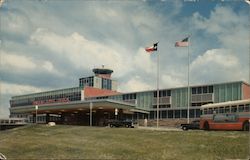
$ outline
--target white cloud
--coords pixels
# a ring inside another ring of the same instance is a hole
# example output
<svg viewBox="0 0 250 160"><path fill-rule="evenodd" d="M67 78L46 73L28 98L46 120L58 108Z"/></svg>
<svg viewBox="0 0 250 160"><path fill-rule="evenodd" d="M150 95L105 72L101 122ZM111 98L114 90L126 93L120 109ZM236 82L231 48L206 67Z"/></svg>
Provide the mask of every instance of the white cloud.
<svg viewBox="0 0 250 160"><path fill-rule="evenodd" d="M45 90L48 88L41 88L33 86L27 85L14 84L6 82L4 82L0 81L0 90L2 95L6 94L13 95L17 95L28 94L36 92L40 92Z"/></svg>
<svg viewBox="0 0 250 160"><path fill-rule="evenodd" d="M1 51L1 67L10 68L18 69L31 70L36 68L36 64L32 61L32 59L28 57L15 54L11 53L11 54L4 52L6 51Z"/></svg>
<svg viewBox="0 0 250 160"><path fill-rule="evenodd" d="M209 17L207 18L203 16L197 12L193 14L193 20L194 28L203 30L205 34L204 39L211 37L215 38L217 41L210 41L209 43L218 45L220 49L213 49L207 50L204 54L200 54L192 63L192 71L196 78L196 82L202 83L207 82L222 81L243 80L247 80L247 73L250 67L245 67L249 65L249 48L248 39L249 31L248 16L242 12L235 12L231 7L227 6L221 6L217 5L211 12ZM204 43L207 43L206 39Z"/></svg>
<svg viewBox="0 0 250 160"><path fill-rule="evenodd" d="M45 61L43 65L42 66L43 68L50 72L52 72L54 67L52 63L48 61Z"/></svg>
<svg viewBox="0 0 250 160"><path fill-rule="evenodd" d="M26 85L16 84L0 81L0 118L8 118L9 112L9 101L13 95L21 95L33 93L38 92L46 91L50 88L45 88L37 87L29 85Z"/></svg>
<svg viewBox="0 0 250 160"><path fill-rule="evenodd" d="M245 70L242 69L243 67L238 58L238 57L234 56L230 50L222 49L213 49L207 51L202 55L198 56L191 64L191 78L196 82L220 82L227 81L244 80L245 76L244 77Z"/></svg>
<svg viewBox="0 0 250 160"><path fill-rule="evenodd" d="M78 68L82 67L86 69L93 68L94 64L100 66L103 64L108 66L116 71L118 76L125 74L129 69L129 65L127 65L126 56L113 49L109 46L104 45L95 41L88 40L82 35L76 32L68 36L59 35L51 31L44 29L38 28L35 33L31 35L31 43L35 43L49 49L59 56L62 55L66 56L70 61L72 63Z"/></svg>
<svg viewBox="0 0 250 160"><path fill-rule="evenodd" d="M225 48L234 50L237 54L242 54L242 52L247 52L248 48L248 43L247 39L249 39L248 34L249 36L249 31L248 16L241 12L238 13L234 12L232 8L223 6L216 6L214 10L210 12L210 17L206 18L201 15L197 12L193 14L193 23L195 28L197 29L201 29L217 38L218 40L221 44L221 48Z"/></svg>
<svg viewBox="0 0 250 160"><path fill-rule="evenodd" d="M43 69L48 72L51 73L58 74L56 75L61 75L61 74L54 66L52 62L48 61L45 61L41 62L41 65L42 69Z"/></svg>
<svg viewBox="0 0 250 160"><path fill-rule="evenodd" d="M144 48L140 48L136 54L135 55L133 59L133 65L134 67L139 69L149 74L151 74L155 72L156 68L156 63L153 62L153 55L151 54L157 54L158 53L154 53L150 54L145 52L145 49Z"/></svg>
<svg viewBox="0 0 250 160"><path fill-rule="evenodd" d="M183 3L180 1L172 1L173 5L173 9L172 16L175 15L177 15L181 10L183 6Z"/></svg>
<svg viewBox="0 0 250 160"><path fill-rule="evenodd" d="M214 49L206 51L204 55L201 55L199 56L192 62L191 67L200 66L209 66L218 65L226 69L234 68L238 66L239 65L239 61L238 58L233 55L230 50L222 49Z"/></svg>
<svg viewBox="0 0 250 160"><path fill-rule="evenodd" d="M152 73L156 65L152 62L152 55L146 53L143 48L139 48L137 52L133 55L129 54L127 50L123 48L119 51L116 50L115 47L103 45L103 44L96 41L89 40L82 35L76 32L68 36L59 35L51 31L44 29L38 28L35 33L31 35L31 44L34 43L50 49L53 53L66 56L76 67L80 68L82 67L86 69L93 68L93 66L100 66L104 64L113 69L114 69L117 77L123 76L132 71L138 69L147 73Z"/></svg>
<svg viewBox="0 0 250 160"><path fill-rule="evenodd" d="M27 16L22 12L18 11L14 10L16 11L10 12L6 12L5 16L1 16L2 19L1 28L4 31L6 31L12 34L25 35L25 34L30 32L31 26L32 25L29 20Z"/></svg>
<svg viewBox="0 0 250 160"><path fill-rule="evenodd" d="M154 89L155 88L149 85L150 84L145 83L144 79L143 79L138 76L135 76L128 81L124 83L120 84L119 88L118 86L118 91L125 92L143 91L148 90Z"/></svg>
<svg viewBox="0 0 250 160"><path fill-rule="evenodd" d="M205 29L208 33L212 33L217 34L217 33L222 34L230 30L231 31L237 26L244 21L247 16L242 15L238 15L229 7L216 6L214 10L212 12L211 10L210 17L208 18L206 18L201 15L197 12L193 14L194 26L195 27L199 29Z"/></svg>
<svg viewBox="0 0 250 160"><path fill-rule="evenodd" d="M164 86L161 88L170 88L186 86L187 85L187 81L185 84L180 77L172 75L162 75L161 80L161 84L162 82L161 86Z"/></svg>
<svg viewBox="0 0 250 160"><path fill-rule="evenodd" d="M25 53L23 56L23 53L17 53L7 52L3 50L1 50L1 61L0 65L2 70L7 70L9 71L14 70L20 72L24 72L41 71L45 71L51 73L56 74L59 76L62 74L54 67L53 63L47 60L43 61L44 60L34 59L33 57L25 56Z"/></svg>

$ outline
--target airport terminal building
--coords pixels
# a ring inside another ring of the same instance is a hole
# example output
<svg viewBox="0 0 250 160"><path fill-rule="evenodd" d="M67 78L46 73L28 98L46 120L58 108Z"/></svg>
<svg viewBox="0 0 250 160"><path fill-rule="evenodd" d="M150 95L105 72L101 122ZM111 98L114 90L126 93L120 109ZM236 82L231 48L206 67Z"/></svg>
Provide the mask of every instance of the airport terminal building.
<svg viewBox="0 0 250 160"><path fill-rule="evenodd" d="M116 118L127 119L136 119L138 120L146 118L152 121L156 121L157 103L157 91L153 90L127 93L123 93L117 92L117 82L111 79L112 70L104 68L93 68L94 75L92 76L81 78L79 80L79 86L76 87L37 93L17 96L12 97L10 101L10 117L28 118L30 122L34 122L36 118L38 123L46 123L50 121L55 121L56 123L67 124L92 125L101 126L105 125L105 121ZM190 118L200 118L200 106L205 104L247 99L250 99L250 86L247 82L240 81L215 84L207 84L194 86L190 86ZM188 87L180 87L178 88L174 88L160 89L159 94L159 116L160 120L164 120L183 119L187 119L188 93Z"/></svg>

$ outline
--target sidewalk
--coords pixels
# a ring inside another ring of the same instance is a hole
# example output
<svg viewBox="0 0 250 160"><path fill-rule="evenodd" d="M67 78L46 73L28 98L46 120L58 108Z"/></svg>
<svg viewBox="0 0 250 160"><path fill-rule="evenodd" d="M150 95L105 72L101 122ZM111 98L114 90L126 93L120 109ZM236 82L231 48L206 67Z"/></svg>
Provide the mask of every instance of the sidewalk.
<svg viewBox="0 0 250 160"><path fill-rule="evenodd" d="M139 126L134 128L147 130L160 131L184 131L182 129L173 127L157 127L159 128L153 127L149 127Z"/></svg>

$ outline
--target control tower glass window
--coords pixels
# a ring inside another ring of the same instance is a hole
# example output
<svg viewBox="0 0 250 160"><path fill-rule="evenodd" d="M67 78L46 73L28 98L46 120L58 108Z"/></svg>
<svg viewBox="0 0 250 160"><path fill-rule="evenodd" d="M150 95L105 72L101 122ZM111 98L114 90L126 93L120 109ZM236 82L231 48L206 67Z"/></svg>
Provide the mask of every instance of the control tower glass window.
<svg viewBox="0 0 250 160"><path fill-rule="evenodd" d="M103 77L102 82L102 89L106 89L111 90L112 88L112 81L109 79L104 79Z"/></svg>
<svg viewBox="0 0 250 160"><path fill-rule="evenodd" d="M93 87L94 85L94 78L92 77L86 77L84 78L80 78L79 81L79 85L80 87L89 86Z"/></svg>

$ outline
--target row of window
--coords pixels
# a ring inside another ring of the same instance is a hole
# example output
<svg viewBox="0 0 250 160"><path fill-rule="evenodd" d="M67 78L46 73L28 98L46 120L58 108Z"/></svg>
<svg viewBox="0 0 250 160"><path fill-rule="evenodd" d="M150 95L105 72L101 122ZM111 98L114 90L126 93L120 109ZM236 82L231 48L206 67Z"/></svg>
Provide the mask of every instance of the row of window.
<svg viewBox="0 0 250 160"><path fill-rule="evenodd" d="M102 97L96 97L96 99L108 99L108 96L104 96Z"/></svg>
<svg viewBox="0 0 250 160"><path fill-rule="evenodd" d="M160 90L159 93L159 97L164 97L171 96L171 90ZM157 97L157 91L154 91L154 97Z"/></svg>
<svg viewBox="0 0 250 160"><path fill-rule="evenodd" d="M165 118L187 118L187 110L165 110L163 111L159 111L159 117L160 119ZM192 118L196 118L200 117L201 112L200 111L199 109L190 109L189 112L189 117ZM148 118L152 119L156 119L157 117L157 111L151 111L150 113L150 117Z"/></svg>
<svg viewBox="0 0 250 160"><path fill-rule="evenodd" d="M79 81L79 85L80 87L89 86L93 87L94 85L94 77L87 77L85 78L80 78ZM101 78L101 88L104 89L112 90L112 80L110 79ZM96 81L95 83L97 83Z"/></svg>
<svg viewBox="0 0 250 160"><path fill-rule="evenodd" d="M40 97L36 97L33 99L30 100L34 100L35 98L35 101L42 100L54 99L58 99L67 97L71 99L75 97L80 97L81 95L81 93L79 92L75 92L73 93L61 94L48 96Z"/></svg>
<svg viewBox="0 0 250 160"><path fill-rule="evenodd" d="M122 99L125 100L129 100L136 99L136 93L131 93L133 94L126 94L122 95Z"/></svg>
<svg viewBox="0 0 250 160"><path fill-rule="evenodd" d="M170 105L159 105L159 108L170 108ZM157 108L157 105L153 105L153 108Z"/></svg>
<svg viewBox="0 0 250 160"><path fill-rule="evenodd" d="M39 97L30 98L26 99L14 100L10 100L10 103L11 107L24 106L28 105L32 105L34 101L42 101L51 100L55 100L63 98L68 98L70 102L71 101L76 101L81 100L81 93L79 92L75 92L71 93L63 94L47 96Z"/></svg>
<svg viewBox="0 0 250 160"><path fill-rule="evenodd" d="M69 93L81 92L82 88L76 87L72 88L69 88L56 90L44 92L30 94L28 95L14 96L10 99L14 100L18 100L29 99L41 97L51 96L58 95L63 95Z"/></svg>
<svg viewBox="0 0 250 160"><path fill-rule="evenodd" d="M206 104L211 103L213 102L203 102L201 103L192 103L191 106L195 107L199 107Z"/></svg>
<svg viewBox="0 0 250 160"><path fill-rule="evenodd" d="M79 81L79 85L80 87L87 86L94 86L94 82L92 81L94 81L94 77L87 77L85 78L80 78Z"/></svg>
<svg viewBox="0 0 250 160"><path fill-rule="evenodd" d="M10 118L27 118L29 116L26 114L15 114L11 113Z"/></svg>
<svg viewBox="0 0 250 160"><path fill-rule="evenodd" d="M206 103L192 103L192 107L199 107L205 104L208 104ZM169 108L172 106L169 104L165 105L159 105L159 108ZM157 108L157 105L153 105L153 108ZM154 104L156 104L155 102Z"/></svg>
<svg viewBox="0 0 250 160"><path fill-rule="evenodd" d="M245 104L247 105L231 106L220 107L214 108L207 108L203 110L203 114L209 114L224 113L228 113L243 112L249 112L250 110L250 104Z"/></svg>
<svg viewBox="0 0 250 160"><path fill-rule="evenodd" d="M112 90L112 80L108 79L106 79L102 78L102 89L105 89Z"/></svg>
<svg viewBox="0 0 250 160"><path fill-rule="evenodd" d="M200 94L213 93L213 86L205 86L201 87L192 87L192 94Z"/></svg>
<svg viewBox="0 0 250 160"><path fill-rule="evenodd" d="M49 117L48 121L52 121L56 122L61 121L61 116L59 115L57 116L49 116ZM44 115L40 116L42 115L38 115L37 118L37 122L40 123L46 123L46 116ZM29 122L32 123L34 123L36 120L36 118L32 116L29 117Z"/></svg>
<svg viewBox="0 0 250 160"><path fill-rule="evenodd" d="M24 119L1 119L0 122L0 124L19 124L24 123L27 121Z"/></svg>
<svg viewBox="0 0 250 160"><path fill-rule="evenodd" d="M213 86L204 86L202 87L193 87L192 90L192 94L200 94L213 93ZM163 90L159 91L159 97L162 97L171 96L171 90ZM157 97L157 91L154 91L154 97Z"/></svg>

